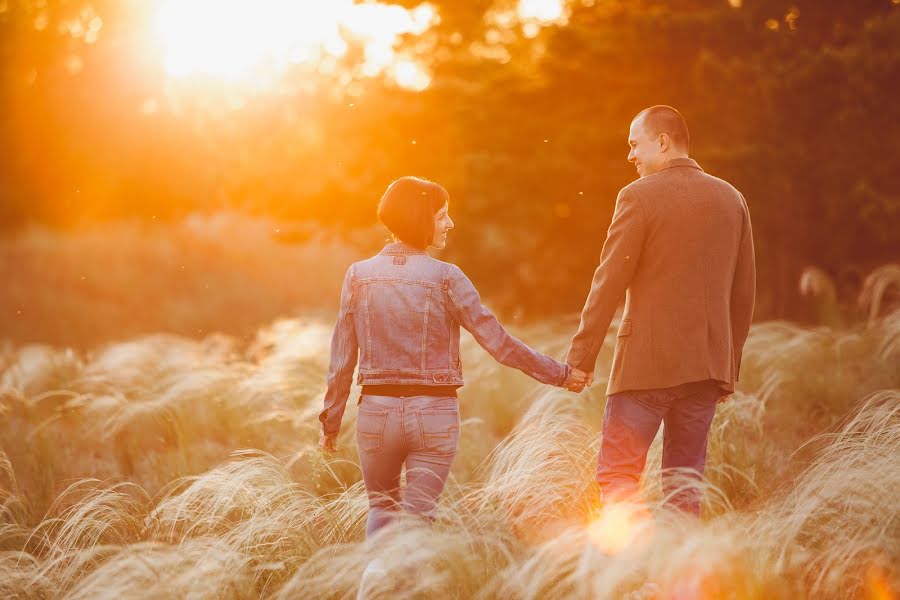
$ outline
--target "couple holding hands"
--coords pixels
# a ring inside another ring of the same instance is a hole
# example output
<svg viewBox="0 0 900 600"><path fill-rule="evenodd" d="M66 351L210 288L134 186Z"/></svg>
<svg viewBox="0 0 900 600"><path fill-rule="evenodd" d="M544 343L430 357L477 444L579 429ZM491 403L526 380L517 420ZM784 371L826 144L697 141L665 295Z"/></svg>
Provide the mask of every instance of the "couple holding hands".
<svg viewBox="0 0 900 600"><path fill-rule="evenodd" d="M399 509L431 518L456 454L460 428L457 389L464 384L459 351L460 325L500 363L519 369L540 382L579 392L592 383L595 361L623 295L625 303L609 379L596 478L605 503L635 497L650 444L664 423L663 484L668 505L699 516L701 498L696 486L678 486L675 474L701 479L705 463L708 432L717 404L733 392L752 316L755 292L755 262L750 218L744 197L729 183L705 173L688 154L689 130L679 111L661 104L640 112L630 124L628 160L635 164L640 178L619 191L613 217L578 328L564 363L543 355L508 333L481 301L478 290L458 266L429 257L426 248L444 249L452 227L447 190L436 183L406 176L391 183L378 205L378 217L395 238L373 257L350 265L343 282L339 314L333 336L324 408L318 416L322 427L321 448L333 453L357 362L361 387L356 436L369 505L367 537L385 525ZM406 493L401 493L400 476L406 464Z"/></svg>

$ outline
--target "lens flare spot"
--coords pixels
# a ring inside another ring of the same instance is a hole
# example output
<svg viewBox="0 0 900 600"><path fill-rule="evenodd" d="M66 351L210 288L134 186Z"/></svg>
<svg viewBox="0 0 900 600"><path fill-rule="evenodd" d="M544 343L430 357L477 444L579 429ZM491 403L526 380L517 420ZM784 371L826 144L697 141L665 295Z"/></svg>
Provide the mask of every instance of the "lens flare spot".
<svg viewBox="0 0 900 600"><path fill-rule="evenodd" d="M613 503L604 505L601 513L588 525L588 534L592 543L603 552L610 555L619 554L641 540L647 540L652 535L653 519L648 510L641 505L625 503Z"/></svg>

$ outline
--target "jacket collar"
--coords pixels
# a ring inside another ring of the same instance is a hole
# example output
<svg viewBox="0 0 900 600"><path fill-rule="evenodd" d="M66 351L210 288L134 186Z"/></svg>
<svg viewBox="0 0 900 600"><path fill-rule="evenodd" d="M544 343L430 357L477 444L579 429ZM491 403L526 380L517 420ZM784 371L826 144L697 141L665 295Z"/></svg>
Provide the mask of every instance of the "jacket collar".
<svg viewBox="0 0 900 600"><path fill-rule="evenodd" d="M398 242L389 243L378 253L381 255L423 255L428 253L424 250L414 247L403 242L398 241Z"/></svg>
<svg viewBox="0 0 900 600"><path fill-rule="evenodd" d="M671 168L678 167L687 167L696 169L703 171L696 161L690 158L675 158L667 160L663 167L660 170L660 171Z"/></svg>

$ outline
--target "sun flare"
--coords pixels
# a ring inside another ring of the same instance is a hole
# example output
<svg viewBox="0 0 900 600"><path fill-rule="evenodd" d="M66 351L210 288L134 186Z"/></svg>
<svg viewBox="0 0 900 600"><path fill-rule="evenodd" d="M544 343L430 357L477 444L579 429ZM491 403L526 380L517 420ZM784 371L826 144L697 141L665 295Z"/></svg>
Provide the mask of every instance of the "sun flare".
<svg viewBox="0 0 900 600"><path fill-rule="evenodd" d="M344 57L351 44L359 44L363 50L363 62L359 67L361 75L371 77L387 73L400 87L421 91L429 85L431 79L424 66L396 49L403 35L421 35L440 20L432 4L423 3L409 10L401 6L376 2L357 4L352 0L258 0L248 9L247 4L233 0L159 0L155 22L155 30L162 49L165 71L172 78L203 77L233 82L264 74L279 75L292 65L302 63L316 65Z"/></svg>
<svg viewBox="0 0 900 600"><path fill-rule="evenodd" d="M652 535L653 519L648 510L642 506L624 503L613 503L604 506L602 511L597 518L588 525L588 535L592 543L603 552L610 555L619 554L637 542Z"/></svg>

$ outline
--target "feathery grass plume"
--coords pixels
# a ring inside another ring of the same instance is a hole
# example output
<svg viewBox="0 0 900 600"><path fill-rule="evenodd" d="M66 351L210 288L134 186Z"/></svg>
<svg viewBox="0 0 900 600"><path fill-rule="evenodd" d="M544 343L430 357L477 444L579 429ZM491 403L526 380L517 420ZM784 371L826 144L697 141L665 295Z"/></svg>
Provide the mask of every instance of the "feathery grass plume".
<svg viewBox="0 0 900 600"><path fill-rule="evenodd" d="M767 540L751 537L748 532L757 518L772 518L768 515L731 512L705 523L676 515L670 515L657 521L652 538L648 543L643 565L645 576L659 586L662 598L677 598L794 599L801 595L795 585L767 566L761 557L766 547Z"/></svg>
<svg viewBox="0 0 900 600"><path fill-rule="evenodd" d="M254 597L254 582L250 559L221 540L213 538L196 538L174 546L158 542L145 542L117 548L98 568L86 573L64 597L68 600L118 600L123 598L150 599L173 598L215 598L219 600L243 599Z"/></svg>
<svg viewBox="0 0 900 600"><path fill-rule="evenodd" d="M225 536L238 524L260 515L270 516L283 513L286 509L303 513L316 501L315 497L303 492L292 480L284 465L272 456L260 451L247 451L234 452L231 460L202 475L186 477L174 480L150 515L154 539L173 542L192 537L209 536Z"/></svg>
<svg viewBox="0 0 900 600"><path fill-rule="evenodd" d="M900 590L900 572L895 568L900 562L900 486L900 390L885 390L871 395L839 433L820 436L827 444L783 500L771 508L773 519L761 528L760 535L769 540L777 556L777 567L791 577L801 578L812 597L842 598L857 595L865 584L866 568L874 564L888 569L889 584Z"/></svg>
<svg viewBox="0 0 900 600"><path fill-rule="evenodd" d="M0 552L21 549L28 535L29 530L27 526L29 511L28 501L19 488L13 467L5 451L0 447L0 491Z"/></svg>
<svg viewBox="0 0 900 600"><path fill-rule="evenodd" d="M722 492L721 500L727 500L727 505L712 503L713 495L704 495L704 515L723 514L726 509L748 507L761 499L762 490L770 487L771 466L778 458L771 456L773 449L766 441L764 429L766 405L755 395L736 392L725 402L718 405L709 433L707 458L704 476L714 489Z"/></svg>
<svg viewBox="0 0 900 600"><path fill-rule="evenodd" d="M235 452L232 460L200 476L183 478L174 483L148 518L151 539L173 543L200 537L215 538L245 557L254 574L254 584L259 594L281 586L282 579L326 541L334 524L320 499L304 491L293 481L282 463L270 455L257 451Z"/></svg>
<svg viewBox="0 0 900 600"><path fill-rule="evenodd" d="M52 391L68 389L84 369L82 361L72 349L59 350L46 345L30 344L19 349L13 356L7 357L7 363L0 377L0 392L15 392L27 398L35 397Z"/></svg>
<svg viewBox="0 0 900 600"><path fill-rule="evenodd" d="M859 306L867 311L869 327L875 324L883 308L886 314L896 311L900 313L900 264L886 264L872 271L863 282L863 287L858 300Z"/></svg>
<svg viewBox="0 0 900 600"><path fill-rule="evenodd" d="M273 445L288 446L296 442L297 431L306 429L303 439L311 443L317 442L318 432L317 414L322 408L322 400L329 357L328 352L331 336L331 327L324 323L307 319L281 319L259 331L247 351L247 358L255 365L243 382L240 396L242 409L255 415L251 426L269 439Z"/></svg>
<svg viewBox="0 0 900 600"><path fill-rule="evenodd" d="M89 361L82 373L80 388L85 391L104 392L116 390L129 392L129 397L139 399L145 394L158 388L161 382L199 368L220 368L228 364L229 355L227 350L222 354L211 351L210 346L187 338L169 334L154 334L128 341L107 344L89 355Z"/></svg>
<svg viewBox="0 0 900 600"><path fill-rule="evenodd" d="M45 599L59 596L58 590L53 581L40 571L40 564L37 558L26 552L11 551L0 551L0 597L4 598L27 599Z"/></svg>
<svg viewBox="0 0 900 600"><path fill-rule="evenodd" d="M367 581L366 597L375 599L404 598L474 598L485 583L513 558L509 548L493 537L473 535L466 531L435 529L409 515L399 515L397 519L363 544L342 544L323 548L301 566L274 598L278 600L301 597L316 598L349 598L356 594L364 568L372 558L381 560L386 571L384 575Z"/></svg>
<svg viewBox="0 0 900 600"><path fill-rule="evenodd" d="M30 398L24 396L18 391L8 388L0 394L3 417L0 421L0 446L4 449L8 460L16 475L16 486L27 499L28 514L25 520L32 522L40 517L62 490L60 480L64 475L61 471L74 457L60 451L60 447L66 439L55 435L60 415L58 407L75 394L71 392L52 391ZM45 402L44 398L53 396L54 402Z"/></svg>
<svg viewBox="0 0 900 600"><path fill-rule="evenodd" d="M543 598L611 598L637 588L644 578L630 558L609 555L594 545L588 529L581 527L567 529L528 550L527 554L505 568L485 588L478 598L515 598L525 600L537 600ZM646 531L640 530L638 535L645 535Z"/></svg>
<svg viewBox="0 0 900 600"><path fill-rule="evenodd" d="M339 493L334 493L324 497L323 501L309 517L309 521L323 536L323 544L334 544L361 540L364 536L368 507L368 499L363 481L358 481Z"/></svg>
<svg viewBox="0 0 900 600"><path fill-rule="evenodd" d="M596 437L583 421L582 400L567 393L543 387L531 395L536 398L515 429L501 441L486 461L486 482L472 500L479 502L479 511L496 511L513 529L517 535L525 539L544 537L570 520L583 522L598 498L591 478L596 454Z"/></svg>
<svg viewBox="0 0 900 600"><path fill-rule="evenodd" d="M844 320L839 306L836 288L833 279L820 268L813 266L808 266L803 269L799 282L799 291L801 296L812 297L816 303L816 314L818 323L832 327L839 327L843 325Z"/></svg>
<svg viewBox="0 0 900 600"><path fill-rule="evenodd" d="M837 417L843 413L848 399L858 400L875 391L900 385L900 372L878 358L885 332L880 329L866 329L834 330L822 327L808 330L781 321L753 326L744 353L746 363L742 368L743 388L757 394L765 404L768 412L782 426L801 425L798 435L805 439L834 424ZM803 398L803 421L787 417L786 412L795 417L797 404L792 398Z"/></svg>
<svg viewBox="0 0 900 600"><path fill-rule="evenodd" d="M892 313L883 319L881 326L881 339L878 348L878 357L888 365L900 363L900 310L897 310Z"/></svg>
<svg viewBox="0 0 900 600"><path fill-rule="evenodd" d="M3 339L0 339L0 373L5 373L16 359L19 352L15 344L9 339L4 337Z"/></svg>
<svg viewBox="0 0 900 600"><path fill-rule="evenodd" d="M95 480L82 480L72 484L57 499L47 516L32 531L23 549L40 560L34 578L26 585L26 591L49 580L57 593L68 589L86 573L95 570L117 547L139 541L143 531L143 518L148 508L149 499L145 497L143 502L134 500L141 490L122 491L134 487L130 482L111 485Z"/></svg>
<svg viewBox="0 0 900 600"><path fill-rule="evenodd" d="M128 482L109 485L98 480L85 479L73 483L59 496L51 507L46 518L41 521L33 531L33 535L41 538L35 548L35 554L42 556L58 556L77 549L88 549L100 545L123 545L137 541L142 536L144 516L149 508L149 497L133 484ZM143 500L136 500L135 496L143 496ZM125 492L128 487L132 493Z"/></svg>

